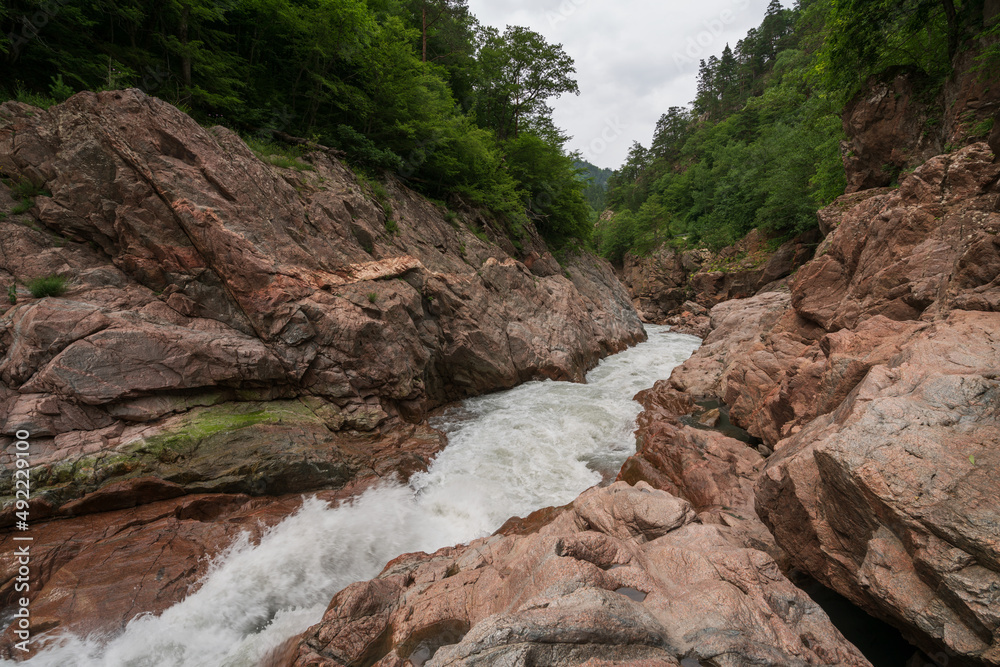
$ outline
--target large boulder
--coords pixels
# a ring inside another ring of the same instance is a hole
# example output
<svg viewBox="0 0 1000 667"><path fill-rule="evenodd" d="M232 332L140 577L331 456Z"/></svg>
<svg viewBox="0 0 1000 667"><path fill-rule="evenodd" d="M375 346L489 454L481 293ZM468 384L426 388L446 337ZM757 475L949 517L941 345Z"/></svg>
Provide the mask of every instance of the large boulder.
<svg viewBox="0 0 1000 667"><path fill-rule="evenodd" d="M976 143L953 154L936 156L903 178L899 188L872 192L868 198L847 198L847 207L835 202L826 214L827 224L835 230L819 248L816 259L798 272L792 290L795 312L831 332L851 327L878 314L899 321L937 316L953 308L973 310L1000 310L1000 287L997 277L1000 266L1000 214L996 209L1000 164L994 164L992 152L985 143Z"/></svg>
<svg viewBox="0 0 1000 667"><path fill-rule="evenodd" d="M768 552L784 569L788 564L787 557L756 514L754 492L754 486L764 468L765 460L761 453L744 442L697 423L690 417L696 408L688 394L676 391L667 381L658 381L654 387L639 393L635 398L645 408L637 419L636 441L637 452L623 464L618 479L633 484L643 482L689 501L703 523L727 526L735 540L746 547Z"/></svg>
<svg viewBox="0 0 1000 667"><path fill-rule="evenodd" d="M433 553L399 556L374 580L351 585L333 599L323 619L290 648L284 662L301 667L330 667L362 663L382 667L503 664L576 665L582 664L649 665L712 664L729 667L748 664L813 665L869 665L857 650L847 643L816 604L786 580L768 554L742 547L723 526L700 524L691 504L641 483L634 487L622 482L586 492L565 509L542 512L534 521L514 522L494 536Z"/></svg>
<svg viewBox="0 0 1000 667"><path fill-rule="evenodd" d="M793 437L780 443L757 486L757 510L780 544L793 556L797 565L870 612L891 622L932 655L944 648L950 655L977 664L1000 665L1000 531L997 512L1000 484L1000 313L958 311L920 331L886 363L872 366L837 409L812 421Z"/></svg>
<svg viewBox="0 0 1000 667"><path fill-rule="evenodd" d="M669 382L676 390L685 392L695 400L723 397L729 370L738 362L742 360L744 351L751 349L759 342L762 335L771 329L780 318L784 316L790 302L790 294L786 291L773 291L747 299L724 302L711 309L711 331L695 354L683 364L674 369Z"/></svg>

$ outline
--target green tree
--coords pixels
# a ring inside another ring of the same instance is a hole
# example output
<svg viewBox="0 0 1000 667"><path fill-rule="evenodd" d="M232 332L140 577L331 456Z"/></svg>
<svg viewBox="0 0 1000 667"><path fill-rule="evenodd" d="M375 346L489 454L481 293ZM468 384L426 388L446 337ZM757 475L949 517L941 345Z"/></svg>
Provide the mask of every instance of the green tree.
<svg viewBox="0 0 1000 667"><path fill-rule="evenodd" d="M591 237L592 214L584 196L586 184L580 177L585 171L576 167L574 158L565 154L561 148L530 132L522 132L519 136L508 141L505 147L509 170L526 197L525 209L545 239L559 246L574 238L586 241Z"/></svg>
<svg viewBox="0 0 1000 667"><path fill-rule="evenodd" d="M623 211L614 215L610 220L602 220L597 226L595 233L595 245L600 253L615 264L621 267L625 254L635 248L637 237L635 216L629 211Z"/></svg>
<svg viewBox="0 0 1000 667"><path fill-rule="evenodd" d="M755 228L777 239L816 226L816 210L843 193L846 182L839 148L842 137L839 98L824 86L828 79L815 76L823 62L818 54L832 0L811 0L790 11L773 1L760 27L750 31L734 50L725 47L720 57L710 57L700 64L698 96L691 109L672 108L659 119L649 151L636 142L623 165L610 181L609 204L616 213L612 220L601 220L594 235L600 251L614 261L620 261L626 251L647 252L665 241L717 248L733 243Z"/></svg>
<svg viewBox="0 0 1000 667"><path fill-rule="evenodd" d="M473 103L473 89L475 74L475 42L478 23L467 7L467 0L409 0L406 4L410 20L420 31L420 49L422 61L441 65L447 73L447 79L454 95L461 105L464 112L470 111Z"/></svg>
<svg viewBox="0 0 1000 667"><path fill-rule="evenodd" d="M714 75L715 77L714 88L717 92L722 113L731 113L744 101L741 97L738 76L738 63L728 43L727 43L718 62Z"/></svg>
<svg viewBox="0 0 1000 667"><path fill-rule="evenodd" d="M545 102L564 93L579 94L577 82L572 77L576 70L573 61L558 44L549 44L541 35L523 27L509 25L503 35L493 28L483 28L478 56L480 75L477 85L478 100L477 111L481 124L494 129L502 140L518 137L521 131L546 124L550 120L551 110Z"/></svg>
<svg viewBox="0 0 1000 667"><path fill-rule="evenodd" d="M691 112L687 108L673 106L669 108L667 112L661 116L656 125L650 151L655 159L671 161L677 158L686 140L690 134L693 120Z"/></svg>
<svg viewBox="0 0 1000 667"><path fill-rule="evenodd" d="M832 28L828 33L821 66L829 78L829 87L846 91L845 97L855 93L866 78L893 66L916 66L934 78L942 79L950 73L952 61L963 39L977 34L983 28L983 3L974 1L957 4L952 0L843 0L831 4L827 22Z"/></svg>

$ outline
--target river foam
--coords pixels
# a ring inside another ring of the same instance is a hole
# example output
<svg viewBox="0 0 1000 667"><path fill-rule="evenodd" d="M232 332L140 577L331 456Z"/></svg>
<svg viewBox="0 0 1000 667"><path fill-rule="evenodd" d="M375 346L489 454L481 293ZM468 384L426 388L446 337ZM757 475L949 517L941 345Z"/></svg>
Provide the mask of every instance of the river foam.
<svg viewBox="0 0 1000 667"><path fill-rule="evenodd" d="M539 508L569 503L586 489L612 476L636 447L632 433L640 406L631 399L637 392L666 377L701 344L697 338L667 332L664 327L648 327L650 340L604 361L587 376L588 383L531 382L507 391L468 400L431 422L448 434L449 443L425 473L415 475L408 484L386 483L337 508L310 497L297 512L268 531L257 545L242 538L217 557L198 590L160 615L133 618L123 633L113 637L57 637L26 665L38 667L251 667L272 649L319 621L332 596L350 583L375 577L387 562L402 553L434 550L490 534L511 516L523 516Z"/></svg>

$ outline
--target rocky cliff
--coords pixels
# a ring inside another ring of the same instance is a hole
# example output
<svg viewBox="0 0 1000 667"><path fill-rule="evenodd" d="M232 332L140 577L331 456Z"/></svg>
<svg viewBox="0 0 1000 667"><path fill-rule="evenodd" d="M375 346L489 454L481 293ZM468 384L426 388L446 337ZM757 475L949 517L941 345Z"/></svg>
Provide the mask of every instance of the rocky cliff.
<svg viewBox="0 0 1000 667"><path fill-rule="evenodd" d="M629 288L636 309L646 321L686 328L696 335L704 336L707 332L697 317L703 314L701 310L729 300L747 298L763 292L781 288L783 281L812 257L822 236L818 231L804 233L774 248L760 232L755 230L736 244L714 253L706 249L679 251L666 244L644 257L627 252L621 273L622 282Z"/></svg>
<svg viewBox="0 0 1000 667"><path fill-rule="evenodd" d="M874 189L845 196L820 213L823 227L830 232L813 260L798 271L788 290L718 305L711 312L713 331L697 354L663 383L640 423L640 452L622 471L630 481L644 480L692 499L712 521L729 524L765 549L772 548L760 531L766 528L790 563L895 627L929 654L947 659L947 664L1000 665L998 525L1000 430L1000 214L1000 165L986 143L933 158L903 178L899 188ZM695 431L677 419L693 409L690 400L715 398L731 406L730 418L761 439L766 462L739 442ZM737 512L718 512L721 500Z"/></svg>
<svg viewBox="0 0 1000 667"><path fill-rule="evenodd" d="M969 144L986 140L995 124L994 120L1000 112L1000 89L995 88L994 80L978 66L979 49L971 48L958 54L953 63L954 74L942 85L917 68L892 68L868 81L861 91L848 103L843 113L843 129L848 138L841 147L848 182L847 193L888 186L899 179L900 174L918 166L935 156ZM997 12L997 6L986 11L987 23Z"/></svg>
<svg viewBox="0 0 1000 667"><path fill-rule="evenodd" d="M382 196L320 147L299 161L260 160L231 130L202 127L177 109L134 90L80 95L46 111L12 102L0 106L0 212L0 276L9 299L0 310L0 493L3 525L13 524L12 442L16 431L30 432L36 557L46 564L34 573L35 615L90 631L113 616L113 626L142 611L157 611L177 598L202 568L202 556L225 545L235 526L263 513L276 518L289 509L265 510L250 498L306 492L421 469L444 443L422 420L428 411L450 401L540 378L579 380L599 359L646 337L627 294L605 261L579 254L560 266L530 229L521 240L523 262L489 219L467 208L451 213L392 181ZM96 580L95 561L119 580L165 571L114 613L87 617L115 582ZM58 297L34 298L29 281L54 275L64 278L68 290ZM0 602L10 600L13 573L4 562ZM165 541L170 544L155 555L144 549ZM82 514L115 511L94 522Z"/></svg>

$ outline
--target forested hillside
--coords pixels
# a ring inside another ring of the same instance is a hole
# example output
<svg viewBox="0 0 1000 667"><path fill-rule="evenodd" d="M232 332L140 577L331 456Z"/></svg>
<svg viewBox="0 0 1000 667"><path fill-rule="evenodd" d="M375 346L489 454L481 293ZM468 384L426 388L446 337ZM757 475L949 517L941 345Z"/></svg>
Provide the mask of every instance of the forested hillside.
<svg viewBox="0 0 1000 667"><path fill-rule="evenodd" d="M760 26L700 64L696 97L689 107L673 107L663 112L649 146L634 144L625 163L615 174L575 160L565 149L566 137L554 126L548 102L560 95L579 94L573 60L557 45L523 27L510 26L503 32L479 25L464 0L107 0L10 0L0 5L0 62L0 97L47 107L79 91L137 87L180 107L205 125L222 124L237 130L261 156L291 164L312 142L340 149L351 166L377 179L392 173L419 191L452 207L466 204L489 210L516 244L528 219L555 248L575 239L590 244L596 211L611 207L617 215L598 224L594 243L605 256L618 261L630 250L645 252L667 241L679 247L726 247L756 227L776 241L816 225L815 212L845 191L841 111L866 80L905 68L920 73L925 97L932 98L949 77L956 55L973 48L986 77L1000 56L999 29L983 20L986 0L800 0L792 9L772 0Z"/></svg>
<svg viewBox="0 0 1000 667"><path fill-rule="evenodd" d="M906 68L921 73L926 98L933 98L951 74L953 58L962 50L975 49L983 76L993 76L996 46L990 47L999 28L984 25L984 1L920 0L800 0L792 9L772 0L761 24L738 43L701 62L696 100L688 107L671 107L660 119L649 147L634 143L625 165L611 178L607 204L617 213L612 220L600 223L596 239L602 254L619 262L627 251L646 252L666 241L679 247L720 247L732 244L756 227L775 241L816 226L816 211L843 193L846 184L840 146L844 137L840 112L867 80Z"/></svg>
<svg viewBox="0 0 1000 667"><path fill-rule="evenodd" d="M584 192L588 202L595 211L603 211L606 206L606 195L608 183L614 172L613 170L599 167L584 160L578 160L575 164L581 172L581 176L585 179L587 186Z"/></svg>
<svg viewBox="0 0 1000 667"><path fill-rule="evenodd" d="M16 99L46 108L78 91L137 87L180 107L204 124L223 124L240 132L257 152L291 160L303 149L275 145L289 135L343 150L347 163L376 177L392 172L429 197L487 208L505 225L516 244L523 222L530 217L548 241L557 246L572 238L589 239L593 214L582 195L585 185L563 147L565 137L553 126L547 101L559 95L578 93L573 62L560 46L525 28L511 27L502 33L479 25L463 0L126 0L90 2L79 0L13 0L0 4L0 28L9 39L0 40L0 99Z"/></svg>

